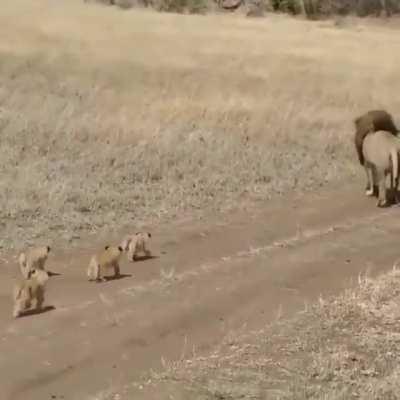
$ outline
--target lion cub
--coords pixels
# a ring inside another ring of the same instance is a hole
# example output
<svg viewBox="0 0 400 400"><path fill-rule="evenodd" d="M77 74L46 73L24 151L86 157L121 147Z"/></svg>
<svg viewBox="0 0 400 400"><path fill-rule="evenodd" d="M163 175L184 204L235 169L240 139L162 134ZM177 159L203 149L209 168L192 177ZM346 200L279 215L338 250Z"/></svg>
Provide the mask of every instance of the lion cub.
<svg viewBox="0 0 400 400"><path fill-rule="evenodd" d="M151 252L148 247L149 242L151 237L151 233L147 232L139 232L125 238L121 245L124 251L127 251L127 255L128 261L135 261L138 254L142 253L149 258L151 256Z"/></svg>
<svg viewBox="0 0 400 400"><path fill-rule="evenodd" d="M387 206L386 185L386 176L390 173L391 182L390 180L391 187L395 192L395 201L398 202L397 190L399 181L399 163L400 139L388 132L384 131L378 131L366 136L363 143L363 154L365 162L364 165L369 182L369 188L366 192L366 196L373 196L373 185L378 183L379 193L377 206L382 207Z"/></svg>
<svg viewBox="0 0 400 400"><path fill-rule="evenodd" d="M36 303L35 306L36 310L41 310L44 301L45 289L45 285L49 277L48 273L44 270L34 269L30 271L27 279L23 279L16 283L13 293L13 299L14 303L13 314L14 318L18 318L22 312L30 308L34 299Z"/></svg>
<svg viewBox="0 0 400 400"><path fill-rule="evenodd" d="M122 246L107 246L100 252L92 256L88 267L87 274L90 281L94 280L98 281L100 280L105 281L104 275L105 271L112 269L114 270L114 277L116 278L120 276L120 270L119 263L123 250Z"/></svg>
<svg viewBox="0 0 400 400"><path fill-rule="evenodd" d="M31 248L26 251L21 253L18 260L19 262L21 272L24 278L27 280L32 270L35 269L43 270L49 254L51 250L50 246L42 246L38 247Z"/></svg>

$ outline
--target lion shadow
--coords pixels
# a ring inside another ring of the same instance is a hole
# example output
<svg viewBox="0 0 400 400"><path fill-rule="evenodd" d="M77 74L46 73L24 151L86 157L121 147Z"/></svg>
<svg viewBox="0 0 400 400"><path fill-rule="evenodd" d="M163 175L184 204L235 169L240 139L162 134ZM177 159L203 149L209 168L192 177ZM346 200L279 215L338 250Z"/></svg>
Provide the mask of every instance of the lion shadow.
<svg viewBox="0 0 400 400"><path fill-rule="evenodd" d="M52 306L48 305L50 306L45 306L40 309L38 309L34 308L22 311L20 315L19 314L19 318L22 318L30 316L35 315L43 314L56 309L55 306Z"/></svg>
<svg viewBox="0 0 400 400"><path fill-rule="evenodd" d="M386 207L396 206L400 207L400 193L399 191L395 189L387 188L386 191L387 205L383 207ZM379 195L379 190L377 185L374 185L373 190L373 197L378 199Z"/></svg>
<svg viewBox="0 0 400 400"><path fill-rule="evenodd" d="M104 278L106 281L110 281L124 279L130 277L132 277L132 274L121 274L118 276L112 276L114 275L108 276L104 276ZM100 280L96 281L98 282L98 283L103 281Z"/></svg>
<svg viewBox="0 0 400 400"><path fill-rule="evenodd" d="M159 257L160 256L150 255L144 255L140 256L134 256L133 260L130 261L133 262L142 262L148 260L154 259L158 259Z"/></svg>

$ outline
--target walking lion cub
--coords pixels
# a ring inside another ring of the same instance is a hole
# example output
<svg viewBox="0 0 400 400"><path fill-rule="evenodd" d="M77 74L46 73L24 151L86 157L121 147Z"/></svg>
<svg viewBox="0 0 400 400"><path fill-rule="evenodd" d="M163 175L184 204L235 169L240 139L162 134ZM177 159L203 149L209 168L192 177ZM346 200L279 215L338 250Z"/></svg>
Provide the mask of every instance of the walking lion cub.
<svg viewBox="0 0 400 400"><path fill-rule="evenodd" d="M16 283L13 292L13 296L14 304L13 315L16 319L25 311L31 307L33 301L36 302L35 306L37 311L41 311L45 296L45 285L49 278L48 274L45 270L37 269L29 270L29 274L27 278L21 279Z"/></svg>
<svg viewBox="0 0 400 400"><path fill-rule="evenodd" d="M399 163L400 139L387 131L379 131L368 135L364 138L362 150L365 162L364 165L369 183L369 187L366 191L366 196L372 196L374 193L373 188L375 183L378 187L379 192L377 206L384 207L388 205L386 191L386 176L390 174L390 185L395 195L395 202L398 202L397 190L399 181Z"/></svg>

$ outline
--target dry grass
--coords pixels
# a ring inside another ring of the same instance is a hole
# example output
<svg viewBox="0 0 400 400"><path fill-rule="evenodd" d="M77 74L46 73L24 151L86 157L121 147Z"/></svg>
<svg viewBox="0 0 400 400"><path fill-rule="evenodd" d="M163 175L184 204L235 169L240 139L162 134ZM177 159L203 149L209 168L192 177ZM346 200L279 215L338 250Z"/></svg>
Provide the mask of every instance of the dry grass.
<svg viewBox="0 0 400 400"><path fill-rule="evenodd" d="M80 1L15 0L1 7L0 14L0 172L0 222L3 234L0 247L21 246L32 240L58 236L69 238L82 232L114 229L122 224L139 224L145 220L172 217L185 210L230 207L240 198L266 198L294 189L309 189L327 182L352 176L359 170L352 143L352 118L368 108L385 107L396 114L400 101L396 96L400 82L397 78L400 53L395 31L380 27L350 25L340 30L331 23L313 23L276 16L251 21L240 16L183 16L142 11L122 11L118 9L84 4Z"/></svg>
<svg viewBox="0 0 400 400"><path fill-rule="evenodd" d="M290 321L279 321L259 332L248 333L242 336L232 335L211 356L185 360L166 366L164 374L147 377L145 381L119 392L128 399L133 387L141 387L142 394L157 393L154 398L174 400L237 400L263 399L286 400L318 399L334 400L343 399L390 400L399 398L400 382L399 356L400 352L400 272L395 269L390 273L383 275L377 279L361 278L357 289L347 290L342 296L323 300L306 310Z"/></svg>

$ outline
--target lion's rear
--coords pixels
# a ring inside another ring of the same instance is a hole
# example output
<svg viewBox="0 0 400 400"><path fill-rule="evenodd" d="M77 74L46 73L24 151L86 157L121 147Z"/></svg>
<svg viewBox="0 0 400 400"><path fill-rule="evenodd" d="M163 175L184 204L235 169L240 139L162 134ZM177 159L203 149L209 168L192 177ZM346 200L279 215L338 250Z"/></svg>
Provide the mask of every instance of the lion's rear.
<svg viewBox="0 0 400 400"><path fill-rule="evenodd" d="M372 164L378 168L386 171L391 170L391 154L393 149L397 149L398 144L400 143L398 139L388 132L384 131L378 131L378 132L367 135L364 140L363 147L363 151L364 157L367 162Z"/></svg>

